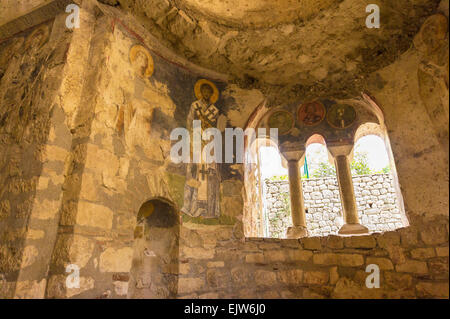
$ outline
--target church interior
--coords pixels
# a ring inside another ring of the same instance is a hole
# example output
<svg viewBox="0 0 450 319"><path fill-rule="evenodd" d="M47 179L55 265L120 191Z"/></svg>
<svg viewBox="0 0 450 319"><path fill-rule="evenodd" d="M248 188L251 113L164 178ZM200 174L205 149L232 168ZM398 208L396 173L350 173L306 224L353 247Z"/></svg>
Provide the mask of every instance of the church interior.
<svg viewBox="0 0 450 319"><path fill-rule="evenodd" d="M412 299L449 299L449 0L147 0L0 0L0 299ZM268 189L276 196L280 191L262 177L260 147L271 146L279 152L288 178L281 184L288 207L286 223L275 221L281 235L273 236L267 231L269 216L276 216L278 199L268 199ZM355 176L351 167L358 139L374 134L383 141L389 161L390 173ZM315 142L326 148L329 164L335 171L334 179L309 178L302 175L307 147ZM179 142L189 142L180 161L174 160L174 147ZM216 161L207 160L212 144Z"/></svg>

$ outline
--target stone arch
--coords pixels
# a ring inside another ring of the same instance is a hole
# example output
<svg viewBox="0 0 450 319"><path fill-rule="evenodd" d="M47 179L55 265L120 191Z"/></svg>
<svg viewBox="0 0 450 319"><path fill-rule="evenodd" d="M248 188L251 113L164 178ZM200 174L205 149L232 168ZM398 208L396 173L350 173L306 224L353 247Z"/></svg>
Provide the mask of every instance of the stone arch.
<svg viewBox="0 0 450 319"><path fill-rule="evenodd" d="M134 233L133 258L130 273L128 292L128 298L150 299L175 298L177 294L178 284L179 251L180 219L176 205L171 201L163 197L155 197L144 202L139 209L137 216L137 221Z"/></svg>
<svg viewBox="0 0 450 319"><path fill-rule="evenodd" d="M326 146L326 142L324 138L321 134L316 134L318 133L311 135L307 140L305 144L305 148L307 148L310 144L317 143L321 144L325 146Z"/></svg>
<svg viewBox="0 0 450 319"><path fill-rule="evenodd" d="M305 154L306 156L306 151L309 145L316 143L323 145L326 149L327 147L327 144L324 136L319 133L316 133L307 138L305 145ZM334 160L331 154L327 148L328 159L329 163L332 165L334 165Z"/></svg>

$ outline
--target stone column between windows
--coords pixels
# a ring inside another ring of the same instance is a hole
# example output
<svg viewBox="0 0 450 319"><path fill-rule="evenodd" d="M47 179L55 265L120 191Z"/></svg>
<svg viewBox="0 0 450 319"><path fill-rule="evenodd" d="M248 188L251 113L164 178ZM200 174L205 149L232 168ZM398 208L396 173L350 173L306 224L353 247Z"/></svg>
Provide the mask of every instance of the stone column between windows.
<svg viewBox="0 0 450 319"><path fill-rule="evenodd" d="M350 155L353 149L353 144L347 144L345 145L337 145L335 146L329 145L328 148L334 159L337 174L340 196L344 214L344 224L338 232L340 235L349 235L364 234L368 233L368 228L360 224L359 221L355 195L350 165Z"/></svg>
<svg viewBox="0 0 450 319"><path fill-rule="evenodd" d="M288 164L289 187L290 191L291 214L293 226L288 228L287 233L287 238L301 238L307 236L306 218L304 204L302 185L300 170L300 162L306 150L297 150L295 151L286 151L282 153Z"/></svg>

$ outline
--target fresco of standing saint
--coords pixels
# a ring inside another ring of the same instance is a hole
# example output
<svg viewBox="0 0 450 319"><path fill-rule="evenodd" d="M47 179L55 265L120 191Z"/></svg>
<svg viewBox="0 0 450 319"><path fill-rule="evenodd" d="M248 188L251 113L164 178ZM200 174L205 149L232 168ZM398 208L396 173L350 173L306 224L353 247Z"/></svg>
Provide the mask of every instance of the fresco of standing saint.
<svg viewBox="0 0 450 319"><path fill-rule="evenodd" d="M150 122L152 115L152 110L151 106L137 98L133 98L132 100L120 106L116 123L116 127L120 134L123 132L127 147L133 152L135 147L139 146L145 151L151 149L152 145L149 138L150 134ZM130 50L129 55L131 67L135 75L135 83L140 84L141 87L145 87L149 85L149 81L148 78L153 74L154 66L152 57L146 48L140 45L134 45ZM132 96L136 97L136 93Z"/></svg>
<svg viewBox="0 0 450 319"><path fill-rule="evenodd" d="M181 211L191 216L196 217L200 216L209 218L218 217L220 213L219 206L219 199L220 181L218 167L218 163L205 163L191 163L187 164L187 170L184 200L184 205ZM212 82L205 79L201 79L195 85L194 90L197 100L192 103L187 120L187 128L192 135L192 126L194 120L201 120L202 131L211 128L221 126L220 122L224 117L220 115L219 109L215 105L219 97L219 92L216 86ZM208 142L202 140L202 150Z"/></svg>

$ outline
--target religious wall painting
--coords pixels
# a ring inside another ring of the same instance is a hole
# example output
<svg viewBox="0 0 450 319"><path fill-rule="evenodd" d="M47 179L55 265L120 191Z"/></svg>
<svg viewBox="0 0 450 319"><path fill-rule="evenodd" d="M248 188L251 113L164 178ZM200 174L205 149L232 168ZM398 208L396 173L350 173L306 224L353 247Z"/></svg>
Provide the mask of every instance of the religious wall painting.
<svg viewBox="0 0 450 319"><path fill-rule="evenodd" d="M414 39L414 44L416 48L421 54L417 72L420 97L425 106L428 115L433 123L433 129L439 141L445 150L448 150L449 140L448 141L449 131L448 121L449 115L448 106L449 84L449 49L447 37L448 27L448 21L446 17L441 14L436 14L426 19L419 32Z"/></svg>
<svg viewBox="0 0 450 319"><path fill-rule="evenodd" d="M134 45L130 50L129 56L130 58L130 62L134 70L137 74L143 78L150 78L154 71L154 63L153 59L151 55L146 48L140 45Z"/></svg>
<svg viewBox="0 0 450 319"><path fill-rule="evenodd" d="M14 37L0 44L0 81L8 68L12 63L12 60L14 57L19 55L19 53L24 46L23 46L25 39L21 36L17 36L19 37Z"/></svg>
<svg viewBox="0 0 450 319"><path fill-rule="evenodd" d="M282 110L278 110L271 114L268 119L268 127L271 128L277 128L278 130L278 135L285 135L289 133L292 129L294 126L294 120L293 116L290 112Z"/></svg>
<svg viewBox="0 0 450 319"><path fill-rule="evenodd" d="M12 68L16 70L9 81L13 84L17 84L21 82L28 82L33 81L43 66L42 46L49 40L49 29L47 25L43 25L38 27L27 36L25 40L20 37L14 44L14 48L21 48L18 50L24 54L15 61L12 61Z"/></svg>
<svg viewBox="0 0 450 319"><path fill-rule="evenodd" d="M419 32L414 39L414 44L417 49L422 52L426 54L431 54L437 50L442 47L445 42L446 35L448 31L448 23L447 19L444 15L440 14L436 14L427 18L421 28Z"/></svg>
<svg viewBox="0 0 450 319"><path fill-rule="evenodd" d="M141 148L147 157L151 158L156 154L161 153L153 151L157 143L152 143L150 138L151 128L150 124L152 119L153 108L148 102L139 97L142 93L136 93L138 87L140 92L143 91L150 86L149 78L153 74L154 68L154 63L152 57L146 48L140 45L135 45L131 47L129 54L130 63L135 75L134 87L133 88L135 92L127 92L131 98L127 99L119 108L116 124L116 128L119 134L123 134L127 148L131 153L135 153L136 148Z"/></svg>
<svg viewBox="0 0 450 319"><path fill-rule="evenodd" d="M298 121L302 124L308 126L315 126L321 123L325 117L325 113L326 113L324 105L318 101L311 102L305 103L301 105L298 110Z"/></svg>
<svg viewBox="0 0 450 319"><path fill-rule="evenodd" d="M195 96L197 100L192 103L191 108L191 112L194 112L193 116L195 120L202 120L202 130L209 128L217 126L217 122L219 114L219 110L215 105L219 98L219 92L215 84L208 80L204 79L200 79L195 83L194 90Z"/></svg>
<svg viewBox="0 0 450 319"><path fill-rule="evenodd" d="M44 25L35 29L27 38L25 42L24 48L26 53L31 53L35 54L39 53L40 48L48 41L49 35L49 31L48 26Z"/></svg>
<svg viewBox="0 0 450 319"><path fill-rule="evenodd" d="M328 111L327 116L327 120L328 124L334 128L340 129L344 129L350 127L355 122L356 118L356 113L355 109L351 106L347 104L334 104Z"/></svg>
<svg viewBox="0 0 450 319"><path fill-rule="evenodd" d="M216 163L204 163L203 160L199 163L187 163L186 182L184 196L184 204L181 211L186 214L195 217L200 217L210 218L219 217L220 213L219 199L220 189L220 164ZM194 86L194 92L196 100L191 104L187 119L187 127L192 137L193 120L197 120L201 121L201 127L203 131L209 128L217 128L226 124L226 118L215 105L218 100L220 95L219 91L214 83L206 79L199 79ZM209 142L202 140L202 150ZM191 145L191 159L193 158L192 153L192 142Z"/></svg>

